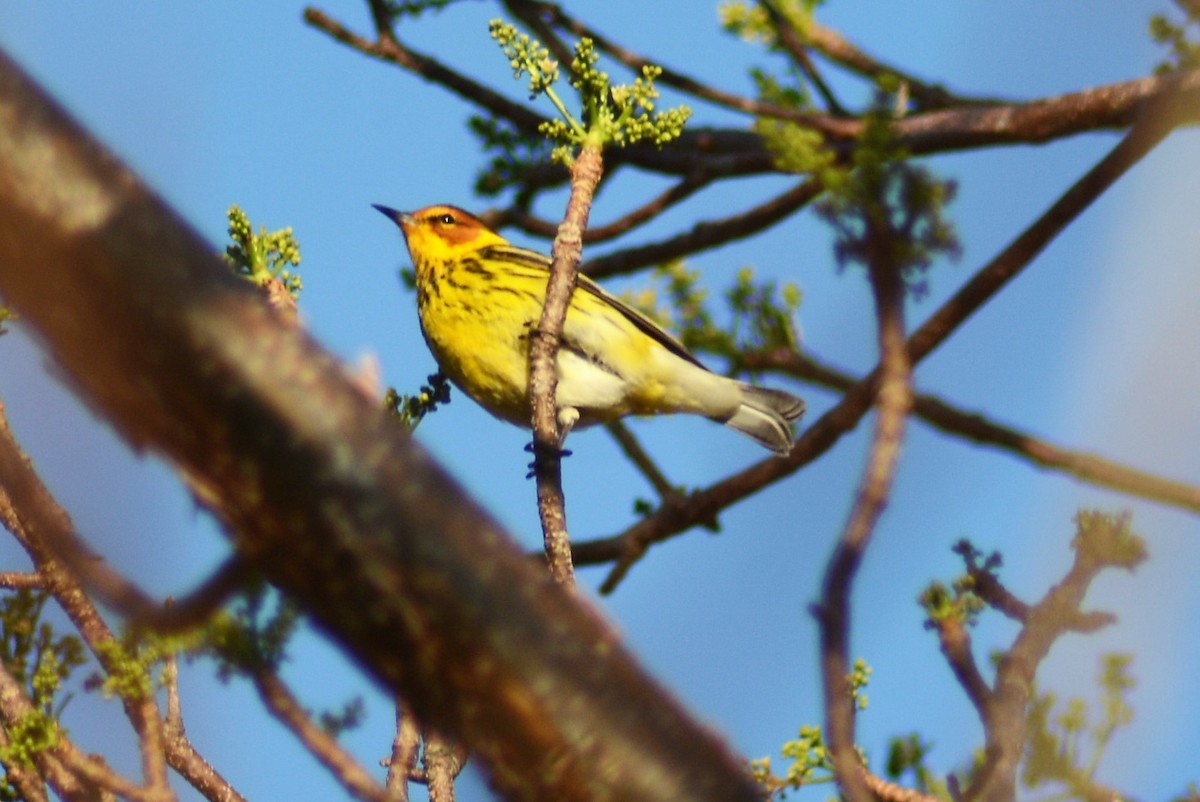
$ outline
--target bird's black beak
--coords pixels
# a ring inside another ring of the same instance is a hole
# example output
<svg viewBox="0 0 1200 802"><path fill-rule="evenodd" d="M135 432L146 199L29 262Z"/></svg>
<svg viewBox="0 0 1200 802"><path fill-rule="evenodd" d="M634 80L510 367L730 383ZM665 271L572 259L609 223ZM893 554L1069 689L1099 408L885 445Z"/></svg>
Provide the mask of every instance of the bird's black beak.
<svg viewBox="0 0 1200 802"><path fill-rule="evenodd" d="M372 204L372 206L398 226L402 225L409 217L408 213L401 212L386 206L378 204Z"/></svg>

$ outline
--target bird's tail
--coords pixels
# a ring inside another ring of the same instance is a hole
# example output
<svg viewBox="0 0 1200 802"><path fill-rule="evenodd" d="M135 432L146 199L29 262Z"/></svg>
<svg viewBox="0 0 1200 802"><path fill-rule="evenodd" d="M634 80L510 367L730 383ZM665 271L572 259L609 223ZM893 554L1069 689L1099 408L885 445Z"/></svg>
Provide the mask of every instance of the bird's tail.
<svg viewBox="0 0 1200 802"><path fill-rule="evenodd" d="M805 410L805 401L784 391L756 387L742 382L740 386L742 394L741 405L729 419L723 421L726 425L750 437L778 454L786 456L790 451L792 444L792 433L790 422L800 418Z"/></svg>

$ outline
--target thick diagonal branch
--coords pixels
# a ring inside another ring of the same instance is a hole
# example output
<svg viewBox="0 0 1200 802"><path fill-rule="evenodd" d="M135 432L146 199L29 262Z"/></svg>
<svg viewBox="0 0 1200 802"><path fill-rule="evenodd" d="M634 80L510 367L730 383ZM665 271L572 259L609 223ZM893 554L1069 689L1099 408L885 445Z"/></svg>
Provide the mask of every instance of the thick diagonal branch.
<svg viewBox="0 0 1200 802"><path fill-rule="evenodd" d="M757 791L745 768L708 729L697 724L644 673L593 609L551 580L454 481L368 398L333 357L263 304L255 290L229 272L207 244L64 114L8 58L0 56L0 292L37 334L72 387L135 447L156 452L187 473L208 507L221 517L244 559L289 595L379 682L411 701L418 719L465 742L486 766L496 787L512 798L550 800L612 799L758 801Z"/></svg>

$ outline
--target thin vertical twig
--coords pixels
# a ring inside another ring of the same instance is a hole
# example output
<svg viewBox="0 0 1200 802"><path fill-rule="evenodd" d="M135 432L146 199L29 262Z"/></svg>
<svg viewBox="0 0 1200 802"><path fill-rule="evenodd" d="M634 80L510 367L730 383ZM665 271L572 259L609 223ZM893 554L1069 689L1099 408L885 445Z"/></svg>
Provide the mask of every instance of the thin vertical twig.
<svg viewBox="0 0 1200 802"><path fill-rule="evenodd" d="M559 227L552 251L553 261L543 311L537 327L531 334L530 357L530 395L534 441L534 472L537 484L537 496L547 558L552 578L561 585L573 583L574 577L561 476L561 443L567 432L561 429L555 397L557 384L555 364L562 329L575 285L582 254L582 233L586 228L593 196L602 172L603 163L600 148L586 145L577 156L571 167L571 192L563 222Z"/></svg>
<svg viewBox="0 0 1200 802"><path fill-rule="evenodd" d="M816 614L820 625L821 661L825 705L826 737L841 788L851 802L868 802L873 799L861 773L862 766L854 744L854 700L848 690L847 677L850 672L849 641L851 587L860 562L889 496L898 460L912 397L911 367L906 348L904 313L904 283L898 267L888 253L891 236L879 225L868 231L868 272L877 311L880 358L878 391L875 400L877 410L872 444L853 508L827 568L823 582L822 600Z"/></svg>
<svg viewBox="0 0 1200 802"><path fill-rule="evenodd" d="M161 680L166 692L166 715L164 721L164 737L168 739L185 736L185 727L182 716L182 707L179 689L179 674L177 657L175 653L170 653L165 657Z"/></svg>
<svg viewBox="0 0 1200 802"><path fill-rule="evenodd" d="M390 758L386 760L387 772L384 786L395 802L409 802L409 782L415 771L420 745L420 732L416 720L401 698L397 698L395 706L396 729Z"/></svg>
<svg viewBox="0 0 1200 802"><path fill-rule="evenodd" d="M436 732L427 732L423 757L423 764L430 802L455 802L454 781L463 768L466 758L466 751L457 746L452 740Z"/></svg>

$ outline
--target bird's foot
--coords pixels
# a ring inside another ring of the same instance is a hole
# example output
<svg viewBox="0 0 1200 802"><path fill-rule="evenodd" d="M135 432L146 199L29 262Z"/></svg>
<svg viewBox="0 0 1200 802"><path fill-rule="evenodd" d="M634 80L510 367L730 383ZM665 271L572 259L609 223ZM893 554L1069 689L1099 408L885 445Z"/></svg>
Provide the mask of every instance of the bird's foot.
<svg viewBox="0 0 1200 802"><path fill-rule="evenodd" d="M563 448L559 445L541 445L535 440L524 447L525 451L534 454L534 461L529 464L526 479L533 478L537 473L539 463L555 468L563 458L571 455L572 451Z"/></svg>

